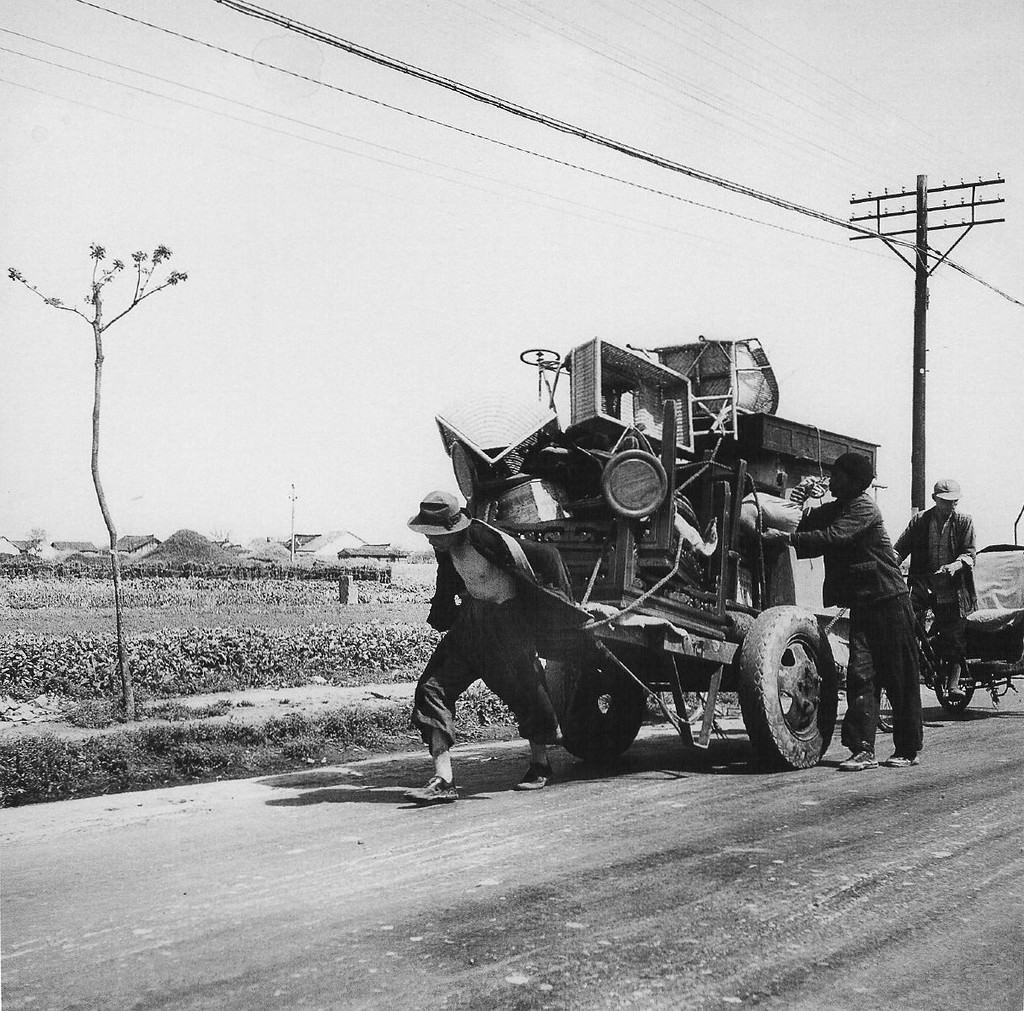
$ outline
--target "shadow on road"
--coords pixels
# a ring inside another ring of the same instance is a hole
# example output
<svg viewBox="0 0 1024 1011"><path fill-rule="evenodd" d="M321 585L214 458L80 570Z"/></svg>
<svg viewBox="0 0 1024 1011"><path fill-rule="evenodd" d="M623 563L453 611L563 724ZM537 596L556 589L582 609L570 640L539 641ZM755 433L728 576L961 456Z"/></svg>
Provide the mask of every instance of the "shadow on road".
<svg viewBox="0 0 1024 1011"><path fill-rule="evenodd" d="M923 708L923 716L926 726L936 727L951 723L980 722L995 719L1019 719L1024 717L1024 711L1014 711L996 708L990 709L967 708L962 714L951 714L940 706Z"/></svg>
<svg viewBox="0 0 1024 1011"><path fill-rule="evenodd" d="M551 754L555 778L548 791L573 784L629 778L684 778L695 775L738 775L765 774L750 765L750 746L745 737L713 740L707 751L684 747L675 734L655 734L639 739L628 751L610 764L584 763L557 749ZM267 801L268 806L302 806L321 803L362 803L385 804L418 809L403 798L405 790L422 784L429 775L426 756L403 756L390 763L354 772L352 768L312 770L275 776L260 781L273 788L305 791L301 795ZM525 769L527 754L486 754L476 751L454 756L460 800L487 800L494 794L510 791Z"/></svg>
<svg viewBox="0 0 1024 1011"><path fill-rule="evenodd" d="M400 810L423 810L420 806L404 799L404 792L409 787L396 787L380 789L368 786L349 786L340 788L319 788L295 797L284 798L268 801L267 807L301 807L316 804L360 803L385 804ZM460 783L459 788L459 803L492 799L486 794L476 796L465 791ZM433 807L450 808L457 805L447 804Z"/></svg>

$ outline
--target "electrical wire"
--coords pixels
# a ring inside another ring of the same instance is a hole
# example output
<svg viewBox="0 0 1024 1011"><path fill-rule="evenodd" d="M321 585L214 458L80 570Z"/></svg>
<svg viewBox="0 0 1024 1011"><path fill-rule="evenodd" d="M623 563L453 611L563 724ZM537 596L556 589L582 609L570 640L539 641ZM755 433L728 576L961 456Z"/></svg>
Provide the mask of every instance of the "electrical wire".
<svg viewBox="0 0 1024 1011"><path fill-rule="evenodd" d="M701 236L658 223L644 221L601 209L596 209L565 198L554 196L532 188L495 179L466 169L454 168L421 155L362 139L309 121L286 115L203 89L98 57L4 28L0 27L1 32L109 66L190 91L294 124L358 143L385 152L408 158L489 182L496 183L537 196L557 201L580 209L591 210L607 218L658 229L700 240ZM164 99L199 111L212 113L232 121L272 131L281 135L390 166L419 172L434 178L447 179L438 173L425 173L417 169L410 169L393 160L379 158L339 145L322 143L300 134L278 129L243 118L166 95L61 63L1 46L1 51L52 67L64 70L151 96ZM1 82L35 91L39 91L1 78ZM110 111L76 102L80 105L100 111ZM143 120L131 119L135 122L146 122Z"/></svg>
<svg viewBox="0 0 1024 1011"><path fill-rule="evenodd" d="M518 104L444 76L397 59L241 0L213 0L218 4L250 17L269 23L346 52L378 65L443 88L485 105L656 166L852 231L874 235L870 231L826 213L733 181L616 140ZM90 6L97 6L86 0L75 1Z"/></svg>
<svg viewBox="0 0 1024 1011"><path fill-rule="evenodd" d="M435 85L491 107L644 162L866 236L878 239L878 233L832 215L683 164L555 118L373 50L242 0L213 0L219 4L247 16L272 24L384 67ZM469 135L620 182L624 180L478 134L336 86L328 86L347 94ZM272 65L102 6L87 0L74 0L80 4L269 68L280 70ZM1024 303L968 271L947 257L943 262L1013 303L1024 307ZM741 218L745 216L652 189L652 192ZM889 238L887 242L916 250L915 243ZM942 254L928 246L927 252L937 258ZM292 74L298 78L323 83L299 74ZM641 184L626 183L646 190Z"/></svg>
<svg viewBox="0 0 1024 1011"><path fill-rule="evenodd" d="M241 0L214 0L214 2L245 15L280 27L376 64L456 93L472 100L661 168L684 175L757 200L873 238L878 237L877 233L835 216L695 168L561 120L381 53ZM991 290L1015 304L1024 307L1024 303L986 282L981 282ZM945 263L975 280L979 279L953 261L946 258ZM916 244L890 238L888 242L916 249ZM75 0L88 6L99 7L88 0ZM928 252L937 257L939 253L928 246Z"/></svg>
<svg viewBox="0 0 1024 1011"><path fill-rule="evenodd" d="M781 65L777 57L761 55L753 44L723 30L721 26L699 16L685 5L672 3L669 11L661 12L639 0L634 0L635 5L643 12L678 34L673 46L681 47L741 80L767 92L842 133L844 143L848 143L852 125L849 116L840 119L821 92L820 80L812 81L810 76ZM894 141L905 139L899 135L891 141L876 136L873 130L870 134L858 133L859 142L877 151L871 163L878 168L884 158L892 164ZM719 45L693 32L692 28L681 24L681 15L691 19L699 25L728 40L728 46ZM780 88L798 88L801 96L819 107L819 111L811 108L810 104L788 97ZM692 40L725 58L720 59L687 46L684 42ZM794 77L795 81L783 81L780 73ZM779 88L769 86L766 81L774 81ZM740 54L739 48L749 51ZM830 76L821 71L825 79Z"/></svg>
<svg viewBox="0 0 1024 1011"><path fill-rule="evenodd" d="M899 114L899 110L894 107L878 101L781 46L751 29L739 21L723 13L703 0L695 0L695 2L716 16L738 27L744 32L796 62L838 85L868 105L881 109L887 116L896 118L908 127L915 130L920 136L927 138L930 143L942 143L941 151L949 147L948 138L944 136L940 138L922 129L919 123L907 119ZM710 24L689 11L683 11L690 17L694 18L704 24Z"/></svg>
<svg viewBox="0 0 1024 1011"><path fill-rule="evenodd" d="M81 4L201 46L336 92L472 138L609 181L635 189L786 233L845 248L844 243L760 219L676 194L577 163L505 141L428 116L361 93L302 74L177 31L102 6L85 0L74 0Z"/></svg>
<svg viewBox="0 0 1024 1011"><path fill-rule="evenodd" d="M783 122L779 117L759 111L756 119L744 114L745 106L729 101L686 78L670 67L646 57L642 66L622 60L557 29L546 28L563 38L625 68L639 77L646 78L697 102L709 106L724 115L758 131L772 140L781 141L785 135L804 147L859 169L860 165L852 159L820 143L817 133L811 138L779 124ZM821 119L826 118L769 86L762 80L747 76L717 60L709 60L712 64L752 86L773 96L803 113ZM576 23L544 9L545 17L571 28L609 48L613 52L629 55L623 47ZM646 29L647 24L600 0L596 1L611 13L635 28ZM685 52L704 59L695 49L683 43L673 46L673 52ZM543 8L529 0L519 0L539 13ZM777 143L772 146L792 153L790 144ZM721 106L710 99L728 103ZM876 142L871 142L881 150L885 150ZM646 67L658 72L651 74ZM698 92L709 97L703 99Z"/></svg>
<svg viewBox="0 0 1024 1011"><path fill-rule="evenodd" d="M528 20L545 31L571 43L627 71L631 74L674 92L698 105L705 106L725 118L725 123L672 99L666 99L672 105L688 114L694 114L749 139L749 134L727 122L732 119L768 138L769 145L792 154L791 147L781 143L784 134L797 143L854 167L860 167L855 161L781 126L770 129L763 119L777 117L762 117L762 121L748 117L726 105L716 103L724 100L665 66L649 59L641 66L628 60L630 54L622 47L575 23L541 8L527 0L521 0L528 7L543 14L547 20L564 25L595 41L597 45L592 45L569 33L527 15ZM666 100L663 93L637 85L634 81L627 84L652 97ZM513 10L498 0L490 1L511 14ZM619 80L626 82L627 78L617 75ZM627 19L634 24L640 24L633 19ZM750 82L759 87L764 87L757 82Z"/></svg>

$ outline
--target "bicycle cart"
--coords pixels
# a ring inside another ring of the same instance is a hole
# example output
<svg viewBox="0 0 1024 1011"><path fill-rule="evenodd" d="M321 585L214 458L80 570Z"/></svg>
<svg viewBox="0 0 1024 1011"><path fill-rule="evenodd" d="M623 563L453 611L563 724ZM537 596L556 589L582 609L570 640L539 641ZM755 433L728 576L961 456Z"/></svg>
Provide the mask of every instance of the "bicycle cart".
<svg viewBox="0 0 1024 1011"><path fill-rule="evenodd" d="M966 658L960 662L960 696L951 696L947 690L948 676L946 665L936 653L934 637L920 619L917 630L921 653L922 681L932 690L943 709L954 715L962 715L968 708L977 690L988 691L994 705L1010 690L1016 691L1013 680L1024 675L1024 545L993 545L978 552L973 573L979 608L967 617L967 641Z"/></svg>

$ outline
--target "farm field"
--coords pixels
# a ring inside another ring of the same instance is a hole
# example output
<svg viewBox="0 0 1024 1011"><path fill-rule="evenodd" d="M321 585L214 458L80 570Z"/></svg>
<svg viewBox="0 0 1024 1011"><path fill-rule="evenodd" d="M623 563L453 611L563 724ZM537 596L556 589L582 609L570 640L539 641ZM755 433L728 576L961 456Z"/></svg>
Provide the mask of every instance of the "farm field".
<svg viewBox="0 0 1024 1011"><path fill-rule="evenodd" d="M343 627L358 624L425 624L429 603L410 600L406 602L341 605L336 602L292 607L257 608L244 606L219 606L215 608L175 607L134 607L125 612L127 632L130 637L169 629L241 627L290 629L327 624ZM47 636L59 636L74 633L91 636L110 634L114 626L114 610L110 608L63 607L20 609L0 608L0 636L19 632Z"/></svg>
<svg viewBox="0 0 1024 1011"><path fill-rule="evenodd" d="M398 564L390 584L357 582L358 603L340 604L337 582L330 580L233 579L148 577L127 579L124 584L125 616L129 636L168 629L232 627L293 628L305 625L412 624L425 622L435 574L434 565ZM93 635L105 634L113 629L114 616L111 584L107 578L5 578L0 572L0 635L16 632L56 636L75 633Z"/></svg>
<svg viewBox="0 0 1024 1011"><path fill-rule="evenodd" d="M139 721L120 722L112 591L108 580L88 577L0 577L0 806L213 778L234 778L415 744L408 734L409 693L438 636L425 622L434 580L433 565L399 566L392 583L356 582L359 603L341 604L336 580L308 579L143 577L126 580L124 618ZM506 725L508 713L483 691L467 710L467 737Z"/></svg>
<svg viewBox="0 0 1024 1011"><path fill-rule="evenodd" d="M433 566L408 566L391 583L363 581L352 584L357 602L341 604L337 581L330 579L159 577L132 578L125 582L123 614L129 658L136 684L151 695L165 698L213 691L302 684L319 677L337 685L376 671L390 681L396 672L422 663L437 635L425 624L433 582ZM117 681L115 627L111 585L95 577L41 577L0 579L0 693L22 700L53 692L75 698L102 698Z"/></svg>

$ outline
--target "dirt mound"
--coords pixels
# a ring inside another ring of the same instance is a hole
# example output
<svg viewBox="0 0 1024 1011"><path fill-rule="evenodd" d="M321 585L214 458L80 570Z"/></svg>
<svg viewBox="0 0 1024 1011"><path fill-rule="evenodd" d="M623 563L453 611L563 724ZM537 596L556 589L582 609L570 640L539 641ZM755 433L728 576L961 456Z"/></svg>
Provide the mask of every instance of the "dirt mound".
<svg viewBox="0 0 1024 1011"><path fill-rule="evenodd" d="M143 564L150 565L160 564L169 565L200 564L207 565L236 565L239 561L238 555L194 531L183 529L175 532L155 550L142 559Z"/></svg>

